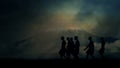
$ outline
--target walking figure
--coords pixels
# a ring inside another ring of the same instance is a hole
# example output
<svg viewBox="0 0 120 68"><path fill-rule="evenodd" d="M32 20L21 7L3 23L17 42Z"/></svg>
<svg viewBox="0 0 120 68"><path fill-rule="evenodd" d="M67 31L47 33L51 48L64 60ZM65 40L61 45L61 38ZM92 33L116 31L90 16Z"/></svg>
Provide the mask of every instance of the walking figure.
<svg viewBox="0 0 120 68"><path fill-rule="evenodd" d="M74 50L74 42L72 36L70 39L70 54L74 57L75 57Z"/></svg>
<svg viewBox="0 0 120 68"><path fill-rule="evenodd" d="M70 59L70 39L71 38L67 37L67 45L66 49L67 59Z"/></svg>
<svg viewBox="0 0 120 68"><path fill-rule="evenodd" d="M88 59L90 55L94 60L94 43L91 36L90 38L89 36L88 41L89 39L89 43L88 46L83 50L87 50L86 53L87 54L86 57Z"/></svg>
<svg viewBox="0 0 120 68"><path fill-rule="evenodd" d="M105 58L104 57L105 45L106 44L104 39L105 38L101 37L101 47L99 51L99 53L101 56L101 58Z"/></svg>
<svg viewBox="0 0 120 68"><path fill-rule="evenodd" d="M74 38L75 42L74 49L75 58L78 58L79 53L80 43L78 39L78 36L75 36Z"/></svg>
<svg viewBox="0 0 120 68"><path fill-rule="evenodd" d="M67 59L70 59L72 55L74 58L74 43L73 38L71 38L67 37L67 49L66 47L67 51Z"/></svg>
<svg viewBox="0 0 120 68"><path fill-rule="evenodd" d="M62 36L61 39L62 40L61 44L61 48L59 52L59 54L61 58L61 59L65 58L66 48L66 42L64 38L64 36Z"/></svg>

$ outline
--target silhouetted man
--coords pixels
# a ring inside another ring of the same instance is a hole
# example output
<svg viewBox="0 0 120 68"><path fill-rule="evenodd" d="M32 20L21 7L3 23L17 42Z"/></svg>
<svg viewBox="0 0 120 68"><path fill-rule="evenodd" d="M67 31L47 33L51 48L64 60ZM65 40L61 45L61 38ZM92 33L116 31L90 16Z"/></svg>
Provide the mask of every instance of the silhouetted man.
<svg viewBox="0 0 120 68"><path fill-rule="evenodd" d="M67 47L66 48L67 52L66 50L67 55L67 59L71 58L70 57L70 45L71 47L70 43L70 39L71 38L67 37Z"/></svg>
<svg viewBox="0 0 120 68"><path fill-rule="evenodd" d="M70 39L70 54L74 57L75 57L74 52L74 42L72 36Z"/></svg>
<svg viewBox="0 0 120 68"><path fill-rule="evenodd" d="M59 52L60 56L62 59L65 58L66 48L66 42L64 38L64 36L62 36L61 39L62 40L61 44L61 48Z"/></svg>
<svg viewBox="0 0 120 68"><path fill-rule="evenodd" d="M100 54L103 59L104 57L105 45L105 41L103 37L101 37L101 47L99 51L99 55Z"/></svg>
<svg viewBox="0 0 120 68"><path fill-rule="evenodd" d="M74 43L73 38L71 38L67 37L67 58L70 59L71 55L74 56Z"/></svg>
<svg viewBox="0 0 120 68"><path fill-rule="evenodd" d="M75 42L74 49L75 54L75 58L78 58L79 52L80 43L78 39L78 36L75 36L74 38Z"/></svg>
<svg viewBox="0 0 120 68"><path fill-rule="evenodd" d="M87 49L86 53L87 53L86 57L88 60L89 54L94 60L94 43L92 39L92 37L90 37L88 38L89 42L88 46L83 50L86 50Z"/></svg>

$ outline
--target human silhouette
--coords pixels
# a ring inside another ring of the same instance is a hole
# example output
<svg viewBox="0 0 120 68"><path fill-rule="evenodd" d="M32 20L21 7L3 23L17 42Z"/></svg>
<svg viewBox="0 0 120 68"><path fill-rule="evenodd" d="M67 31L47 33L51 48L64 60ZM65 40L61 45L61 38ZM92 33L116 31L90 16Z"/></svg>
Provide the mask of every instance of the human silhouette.
<svg viewBox="0 0 120 68"><path fill-rule="evenodd" d="M66 49L67 59L71 58L70 57L70 39L71 38L67 37L67 45Z"/></svg>
<svg viewBox="0 0 120 68"><path fill-rule="evenodd" d="M74 47L74 52L75 58L78 58L79 52L80 43L78 39L78 36L75 36L74 38L75 42Z"/></svg>
<svg viewBox="0 0 120 68"><path fill-rule="evenodd" d="M67 51L67 58L70 59L72 55L74 58L74 43L73 38L67 37L67 49L66 47Z"/></svg>
<svg viewBox="0 0 120 68"><path fill-rule="evenodd" d="M72 36L70 39L70 53L75 59L74 48L74 42Z"/></svg>
<svg viewBox="0 0 120 68"><path fill-rule="evenodd" d="M94 60L94 43L92 39L92 37L90 37L88 38L89 42L88 46L83 50L86 50L87 48L86 55L87 53L86 58L88 59L90 55Z"/></svg>
<svg viewBox="0 0 120 68"><path fill-rule="evenodd" d="M104 57L105 45L106 44L104 38L102 37L100 38L101 42L101 47L99 51L99 53L101 56L101 58L105 58Z"/></svg>
<svg viewBox="0 0 120 68"><path fill-rule="evenodd" d="M59 54L62 59L65 58L66 48L66 42L64 38L64 36L62 36L61 39L62 40L61 45L61 50L60 48Z"/></svg>

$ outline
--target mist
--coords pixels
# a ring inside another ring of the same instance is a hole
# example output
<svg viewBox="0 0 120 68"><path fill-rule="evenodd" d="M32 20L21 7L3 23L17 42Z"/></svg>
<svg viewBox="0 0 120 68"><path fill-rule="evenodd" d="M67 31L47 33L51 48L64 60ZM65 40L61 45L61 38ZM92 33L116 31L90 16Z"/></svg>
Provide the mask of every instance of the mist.
<svg viewBox="0 0 120 68"><path fill-rule="evenodd" d="M60 36L70 37L74 37L75 35L79 36L79 39L81 43L80 57L85 59L85 53L83 50L87 44L89 35L94 37L92 38L101 37L109 37L115 38L119 39L114 41L109 44L106 44L106 56L114 55L113 58L119 58L119 47L120 41L119 43L120 34L119 29L120 31L119 19L120 13L119 4L120 2L117 0L99 0L101 1L95 0L45 0L39 0L41 1L35 0L25 0L27 1L21 0L15 0L7 1L9 0L0 1L1 10L0 13L0 33L1 31L0 38L0 54L1 58L15 58L36 59L44 59L59 58L58 52L60 48L61 44ZM95 42L96 51L96 55L98 55L97 51L98 51L100 43Z"/></svg>

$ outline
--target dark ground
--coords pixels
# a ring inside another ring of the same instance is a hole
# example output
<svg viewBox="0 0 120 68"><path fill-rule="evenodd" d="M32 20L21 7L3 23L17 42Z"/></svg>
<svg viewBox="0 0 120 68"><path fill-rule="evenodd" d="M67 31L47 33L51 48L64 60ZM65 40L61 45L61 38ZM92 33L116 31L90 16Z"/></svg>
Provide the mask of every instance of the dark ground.
<svg viewBox="0 0 120 68"><path fill-rule="evenodd" d="M0 59L0 61L1 65L8 66L8 65L13 66L15 65L20 66L24 65L27 66L32 66L47 67L51 67L49 68L54 67L80 67L78 68L82 67L80 68L84 67L82 68L87 67L97 67L95 66L100 67L104 68L104 66L115 67L119 68L116 66L120 66L120 60L116 59L109 59L99 60L101 59L89 60L82 59L74 60L66 60L56 59L42 60L44 59L40 60L42 59L37 60L23 59Z"/></svg>

